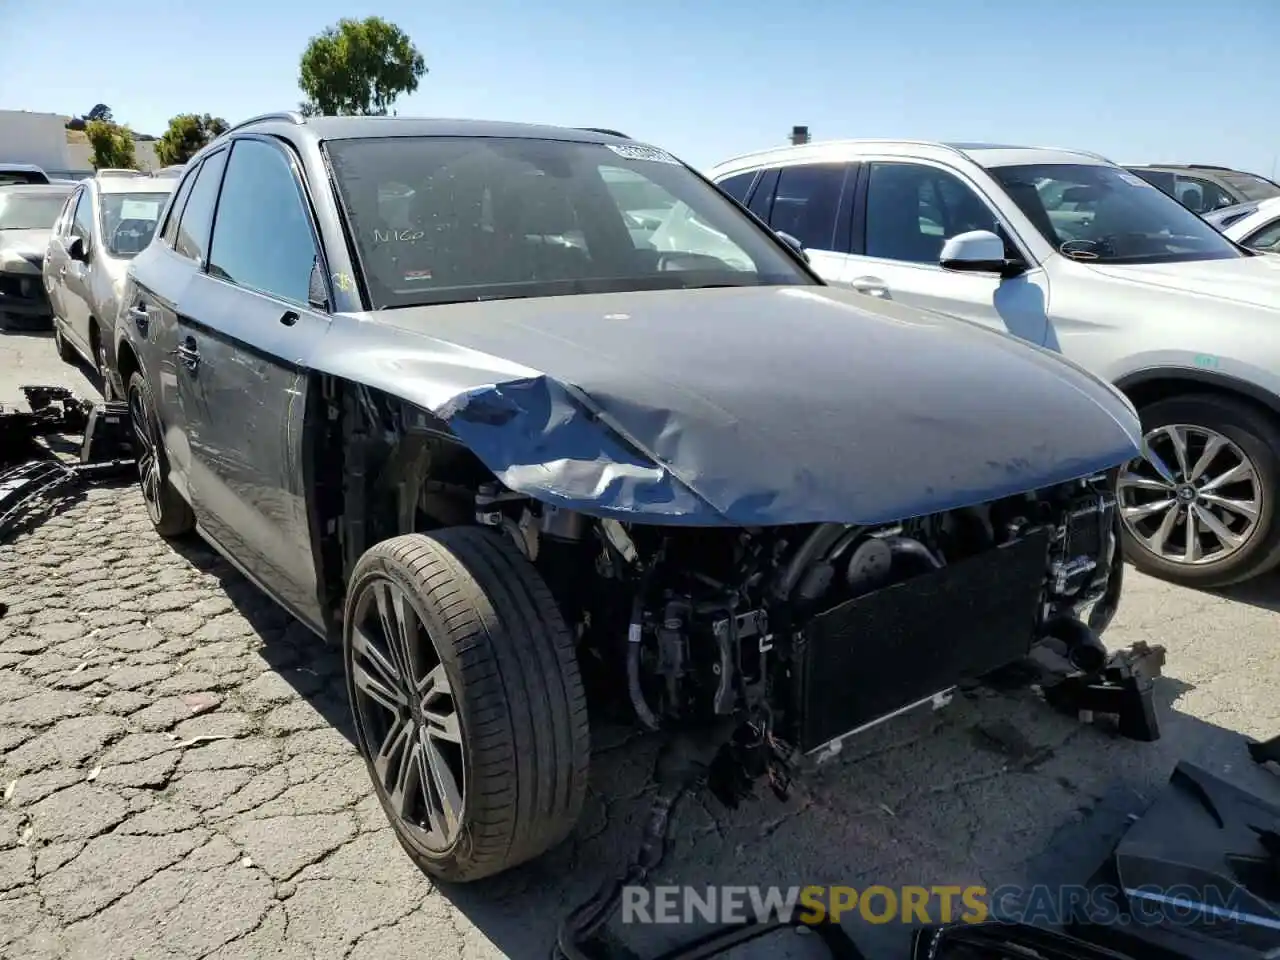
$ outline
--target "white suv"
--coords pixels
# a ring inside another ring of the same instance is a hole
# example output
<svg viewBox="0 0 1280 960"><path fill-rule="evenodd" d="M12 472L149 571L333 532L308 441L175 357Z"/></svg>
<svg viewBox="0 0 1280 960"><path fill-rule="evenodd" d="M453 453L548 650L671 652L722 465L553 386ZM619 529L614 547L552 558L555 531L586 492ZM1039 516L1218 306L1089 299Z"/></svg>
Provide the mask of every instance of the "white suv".
<svg viewBox="0 0 1280 960"><path fill-rule="evenodd" d="M1060 352L1119 386L1141 412L1150 455L1130 465L1119 481L1130 558L1140 569L1189 586L1215 587L1249 578L1280 564L1280 259L1243 249L1146 181L1097 155L1063 150L991 145L859 140L807 144L757 153L720 164L707 175L777 231L797 241L827 282L986 325ZM677 207L651 238L659 248L693 228Z"/></svg>

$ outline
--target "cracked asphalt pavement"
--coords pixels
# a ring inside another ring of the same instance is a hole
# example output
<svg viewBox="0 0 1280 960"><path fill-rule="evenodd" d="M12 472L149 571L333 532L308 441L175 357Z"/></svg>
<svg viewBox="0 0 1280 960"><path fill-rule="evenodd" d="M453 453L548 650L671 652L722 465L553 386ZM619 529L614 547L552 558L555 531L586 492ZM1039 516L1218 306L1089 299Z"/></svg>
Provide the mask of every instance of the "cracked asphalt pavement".
<svg viewBox="0 0 1280 960"><path fill-rule="evenodd" d="M560 917L623 868L635 849L649 802L654 743L617 728L594 729L593 785L582 821L571 840L539 861L494 880L462 887L437 887L412 866L387 827L352 739L338 654L290 619L199 541L167 543L154 534L134 486L99 487L0 549L0 764L0 957L176 960L249 958L546 957ZM701 796L687 797L676 814L671 847L655 880L662 883L987 884L1083 880L1128 812L1152 798L1179 759L1189 759L1280 800L1280 779L1249 762L1241 734L1270 737L1280 730L1280 577L1268 578L1229 597L1187 591L1132 574L1108 643L1159 642L1170 650L1159 694L1163 738L1153 745L1129 742L1051 712L1028 694L971 693L940 711L908 714L862 735L781 803L766 792L732 812ZM17 382L59 382L88 390L78 371L58 365L47 337L0 337L0 401L11 399ZM649 951L691 932L663 926L622 930L630 943ZM812 956L810 939L789 934L757 955ZM867 927L852 931L869 946L902 936L897 928Z"/></svg>

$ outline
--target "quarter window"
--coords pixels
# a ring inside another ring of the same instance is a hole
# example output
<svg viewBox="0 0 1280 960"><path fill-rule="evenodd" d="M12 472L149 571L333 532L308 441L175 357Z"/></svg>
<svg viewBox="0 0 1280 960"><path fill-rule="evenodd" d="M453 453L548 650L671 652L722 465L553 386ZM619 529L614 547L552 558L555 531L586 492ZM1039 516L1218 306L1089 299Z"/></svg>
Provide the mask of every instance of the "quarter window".
<svg viewBox="0 0 1280 960"><path fill-rule="evenodd" d="M307 305L317 253L313 232L291 164L279 148L258 140L247 139L235 142L220 196L213 235L209 272L220 279L301 305Z"/></svg>
<svg viewBox="0 0 1280 960"><path fill-rule="evenodd" d="M900 163L872 163L870 169L866 202L866 224L865 255L872 257L916 263L938 263L945 240L955 235L975 230L986 230L1002 234L1001 228L990 208L967 184L951 173L927 165Z"/></svg>
<svg viewBox="0 0 1280 960"><path fill-rule="evenodd" d="M787 233L797 239L806 249L835 251L834 233L841 192L844 183L846 166L842 164L806 164L785 167L780 170L778 183L769 217L770 226L776 231Z"/></svg>
<svg viewBox="0 0 1280 960"><path fill-rule="evenodd" d="M203 263L207 257L210 233L220 180L226 164L227 151L222 150L203 161L180 217L177 236L174 247L177 253Z"/></svg>
<svg viewBox="0 0 1280 960"><path fill-rule="evenodd" d="M756 170L732 176L716 183L719 188L740 203L745 204L747 195L756 176Z"/></svg>
<svg viewBox="0 0 1280 960"><path fill-rule="evenodd" d="M179 224L185 203L200 172L200 168L196 167L182 181L171 205L162 234L162 241L171 248L175 247Z"/></svg>

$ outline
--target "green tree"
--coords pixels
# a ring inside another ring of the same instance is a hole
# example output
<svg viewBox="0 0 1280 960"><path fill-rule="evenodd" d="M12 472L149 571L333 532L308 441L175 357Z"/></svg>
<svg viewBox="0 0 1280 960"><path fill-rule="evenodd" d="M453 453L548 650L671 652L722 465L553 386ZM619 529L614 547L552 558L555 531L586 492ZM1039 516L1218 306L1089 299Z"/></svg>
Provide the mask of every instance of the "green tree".
<svg viewBox="0 0 1280 960"><path fill-rule="evenodd" d="M363 20L345 18L310 40L301 58L299 84L308 99L304 104L304 113L333 115L385 115L399 95L416 91L420 79L427 71L424 59L406 34L396 26L378 17L369 17Z"/></svg>
<svg viewBox="0 0 1280 960"><path fill-rule="evenodd" d="M124 126L103 120L88 121L85 127L86 138L94 150L90 161L95 170L105 168L120 168L137 169L133 132Z"/></svg>
<svg viewBox="0 0 1280 960"><path fill-rule="evenodd" d="M185 164L191 157L213 139L228 129L226 120L206 114L202 115L194 114L181 114L170 119L167 131L155 142L156 159L163 165Z"/></svg>

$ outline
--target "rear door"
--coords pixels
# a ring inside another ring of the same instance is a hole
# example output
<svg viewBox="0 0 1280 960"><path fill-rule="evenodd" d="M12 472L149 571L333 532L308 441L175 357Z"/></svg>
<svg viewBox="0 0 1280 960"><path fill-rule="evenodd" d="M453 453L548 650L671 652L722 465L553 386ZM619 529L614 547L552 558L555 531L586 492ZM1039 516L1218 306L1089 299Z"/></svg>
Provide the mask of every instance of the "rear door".
<svg viewBox="0 0 1280 960"><path fill-rule="evenodd" d="M308 383L305 366L330 324L326 305L331 302L311 205L295 158L286 146L266 138L246 137L234 142L218 202L207 266L195 276L179 304L177 349L191 430L193 508L203 532L245 571L300 617L318 628L322 623L308 520L302 453Z"/></svg>
<svg viewBox="0 0 1280 960"><path fill-rule="evenodd" d="M130 328L130 338L136 345L154 400L170 462L171 478L178 490L191 501L190 387L185 368L176 360L179 337L177 305L206 260L217 193L228 153L224 148L208 156L186 176L170 210L159 241L145 257L146 270L133 270L133 287L117 321Z"/></svg>
<svg viewBox="0 0 1280 960"><path fill-rule="evenodd" d="M977 187L951 169L921 161L879 160L868 162L855 204L854 248L849 269L840 282L858 292L966 319L1043 345L1048 335L1048 277L1039 265L1010 280L994 274L958 272L941 268L940 257L945 240L962 233L983 229L1005 237L1008 252L1034 264L1030 255L1015 246L1012 231Z"/></svg>

